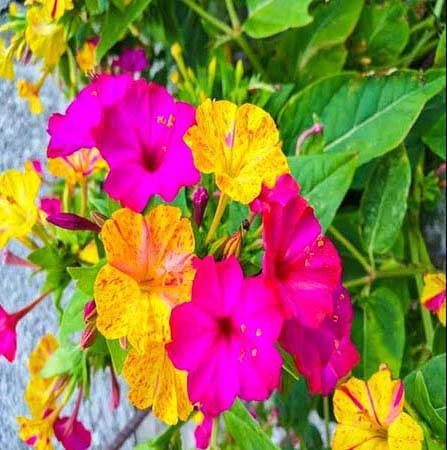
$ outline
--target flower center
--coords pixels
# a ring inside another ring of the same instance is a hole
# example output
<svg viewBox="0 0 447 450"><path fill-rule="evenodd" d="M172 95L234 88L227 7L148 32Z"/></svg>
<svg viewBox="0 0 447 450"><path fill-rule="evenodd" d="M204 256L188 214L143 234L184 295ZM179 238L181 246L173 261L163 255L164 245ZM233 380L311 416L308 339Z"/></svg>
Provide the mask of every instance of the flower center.
<svg viewBox="0 0 447 450"><path fill-rule="evenodd" d="M233 325L232 321L230 317L223 317L218 320L218 324L220 333L222 336L229 337L232 335L233 329Z"/></svg>
<svg viewBox="0 0 447 450"><path fill-rule="evenodd" d="M163 161L165 154L167 150L166 146L163 146L159 148L144 149L142 157L143 161L143 165L145 169L149 172L155 172L160 166Z"/></svg>

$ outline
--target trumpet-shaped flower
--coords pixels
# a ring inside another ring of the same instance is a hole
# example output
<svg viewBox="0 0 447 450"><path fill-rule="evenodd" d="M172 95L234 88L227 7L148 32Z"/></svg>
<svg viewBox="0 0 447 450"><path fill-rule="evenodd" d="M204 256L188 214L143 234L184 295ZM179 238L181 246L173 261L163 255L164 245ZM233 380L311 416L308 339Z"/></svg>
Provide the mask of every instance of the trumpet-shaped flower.
<svg viewBox="0 0 447 450"><path fill-rule="evenodd" d="M325 318L318 328L303 327L295 317L285 321L279 341L286 351L293 354L298 371L308 379L310 390L314 393L321 393L327 396L334 389L338 380L346 376L359 360L359 354L350 339L351 326L353 313L349 292L341 288L334 292L334 300L333 315Z"/></svg>
<svg viewBox="0 0 447 450"><path fill-rule="evenodd" d="M38 209L35 203L41 184L41 180L38 174L33 170L25 168L25 172L13 169L0 174L0 249L4 247L10 239L24 237L30 232L38 217Z"/></svg>
<svg viewBox="0 0 447 450"><path fill-rule="evenodd" d="M51 66L57 64L60 58L65 51L66 47L66 43L65 32L63 26L56 23L48 12L47 8L35 6L28 9L26 17L27 25L25 32L25 39L31 50L34 55L43 59L46 66Z"/></svg>
<svg viewBox="0 0 447 450"><path fill-rule="evenodd" d="M40 207L41 211L47 215L51 215L60 213L62 210L62 203L60 199L56 197L42 197L40 201Z"/></svg>
<svg viewBox="0 0 447 450"><path fill-rule="evenodd" d="M404 400L404 386L402 380L392 381L390 369L382 366L367 382L353 377L346 383L337 388L333 398L335 416L338 423L332 443L332 450L349 450L353 449L364 450L422 450L423 433L422 429L412 417L403 412Z"/></svg>
<svg viewBox="0 0 447 450"><path fill-rule="evenodd" d="M86 149L81 149L70 155L56 158L50 158L48 161L48 170L53 176L63 178L72 186L84 178L94 173L107 168L107 163L105 162L96 148Z"/></svg>
<svg viewBox="0 0 447 450"><path fill-rule="evenodd" d="M185 141L190 147L193 153L194 161L197 168L204 173L215 173L216 183L220 190L234 200L247 204L254 200L260 193L263 182L271 189L279 176L289 172L286 156L282 153L278 130L274 122L269 114L255 105L245 104L239 107L228 101L212 101L208 99L198 107L196 114L197 125L190 128L185 136Z"/></svg>
<svg viewBox="0 0 447 450"><path fill-rule="evenodd" d="M282 324L282 319L275 297L262 278L244 278L241 268L235 256L216 263L211 255L202 260L194 260L197 270L193 285L191 302L184 303L174 308L170 321L172 340L167 347L169 355L177 368L188 372L188 391L191 402L199 404L206 416L216 416L230 407L237 396L245 400L265 400L278 385L282 362L281 357L275 346Z"/></svg>
<svg viewBox="0 0 447 450"><path fill-rule="evenodd" d="M74 6L73 4L73 0L25 0L25 5L28 6L39 4L43 6L48 17L49 17L53 20L57 20L62 17L67 10L72 10Z"/></svg>
<svg viewBox="0 0 447 450"><path fill-rule="evenodd" d="M150 197L158 194L167 202L172 201L181 187L193 185L199 181L199 174L193 163L191 152L183 141L183 135L194 122L194 109L191 105L181 102L176 102L166 89L154 83L147 83L144 79L136 80L127 75L117 76L102 76L83 91L68 109L65 116L55 115L50 119L49 130L51 138L48 150L49 157L68 155L79 149L96 147L109 165L110 171L105 182L104 189L113 198L125 206L137 211L143 210ZM89 117L85 115L85 110L89 110Z"/></svg>
<svg viewBox="0 0 447 450"><path fill-rule="evenodd" d="M444 273L437 273L435 274L428 274L424 276L424 286L421 298L422 305L437 315L441 323L445 326L446 324L446 278Z"/></svg>
<svg viewBox="0 0 447 450"><path fill-rule="evenodd" d="M118 210L103 226L101 233L108 262L100 271L96 279L94 291L98 315L96 324L100 332L108 339L127 338L132 346L127 358L123 372L131 388L129 395L131 401L139 408L152 406L155 414L167 423L176 423L178 419L186 420L192 408L186 392L186 374L174 368L167 355L165 345L170 339L169 323L170 311L173 306L190 299L194 271L191 260L194 249L194 236L189 220L182 218L179 208L159 205L144 216L127 209ZM153 367L149 372L146 367Z"/></svg>
<svg viewBox="0 0 447 450"><path fill-rule="evenodd" d="M339 286L341 282L341 263L337 250L329 240L321 234L321 227L308 203L298 193L298 187L293 187L290 181L283 180L269 193L264 191L260 201L263 212L263 237L265 252L263 262L263 275L275 283L278 296L282 302L285 318L295 317L304 327L316 327L328 316L333 315L333 293ZM290 186L286 189L282 190L282 183Z"/></svg>
<svg viewBox="0 0 447 450"><path fill-rule="evenodd" d="M39 94L39 90L38 86L31 83L27 80L20 80L16 83L19 97L28 100L29 108L32 113L36 115L40 114L43 110L43 106L40 100Z"/></svg>

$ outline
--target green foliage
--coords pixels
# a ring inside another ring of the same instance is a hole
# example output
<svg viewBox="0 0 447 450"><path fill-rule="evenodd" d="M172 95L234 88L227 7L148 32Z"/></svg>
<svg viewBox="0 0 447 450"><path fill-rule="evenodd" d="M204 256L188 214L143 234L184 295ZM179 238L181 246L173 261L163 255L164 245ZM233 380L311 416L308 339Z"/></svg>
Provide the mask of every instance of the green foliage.
<svg viewBox="0 0 447 450"><path fill-rule="evenodd" d="M266 450L279 450L271 441L270 438L262 429L258 422L256 422L244 406L240 400L236 400L232 408L223 414L224 419L228 433L232 436L239 450L257 450L261 449Z"/></svg>
<svg viewBox="0 0 447 450"><path fill-rule="evenodd" d="M127 355L127 351L122 349L120 345L119 340L107 340L107 345L111 358L114 369L117 374L121 373Z"/></svg>
<svg viewBox="0 0 447 450"><path fill-rule="evenodd" d="M68 272L72 278L76 283L77 289L81 291L88 296L92 297L94 292L94 283L96 279L98 273L105 263L104 260L93 266L71 267L68 268Z"/></svg>
<svg viewBox="0 0 447 450"><path fill-rule="evenodd" d="M180 424L168 427L161 435L143 444L137 445L133 450L182 450L182 441L179 429Z"/></svg>
<svg viewBox="0 0 447 450"><path fill-rule="evenodd" d="M74 333L80 331L84 328L84 324L83 311L86 304L91 298L90 296L79 290L73 294L64 310L61 321L59 331L59 336L61 341L64 342Z"/></svg>

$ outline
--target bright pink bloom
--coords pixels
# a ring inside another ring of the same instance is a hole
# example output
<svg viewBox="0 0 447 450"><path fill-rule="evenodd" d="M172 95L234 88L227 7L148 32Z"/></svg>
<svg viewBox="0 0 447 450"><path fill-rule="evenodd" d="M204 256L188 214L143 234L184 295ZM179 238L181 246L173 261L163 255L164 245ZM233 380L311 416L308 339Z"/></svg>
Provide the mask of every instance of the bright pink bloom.
<svg viewBox="0 0 447 450"><path fill-rule="evenodd" d="M263 209L263 236L265 252L263 262L263 273L266 278L273 281L276 287L278 296L282 304L285 318L296 317L303 326L317 327L328 315L333 314L333 292L340 285L342 268L340 258L335 247L326 237L321 234L321 227L312 209L304 198L297 194L292 197L290 189L282 190L276 195L277 187L271 192L262 193L269 201ZM282 181L290 185L290 181L283 178Z"/></svg>
<svg viewBox="0 0 447 450"><path fill-rule="evenodd" d="M264 185L263 185L261 193L250 205L251 210L256 213L261 213L265 210L268 210L271 204L276 203L285 206L288 202L290 200L298 196L300 192L300 187L294 178L288 174L284 174L278 178L273 189L270 189Z"/></svg>
<svg viewBox="0 0 447 450"><path fill-rule="evenodd" d="M213 417L205 415L202 423L196 427L194 434L196 442L196 447L199 449L208 449L212 432L213 424Z"/></svg>
<svg viewBox="0 0 447 450"><path fill-rule="evenodd" d="M237 396L244 400L263 401L278 386L282 362L281 356L274 346L282 325L282 318L274 296L261 277L244 279L241 267L234 256L217 263L210 255L202 260L197 259L195 263L197 270L192 289L192 301L174 307L170 319L172 342L166 346L171 359L176 368L188 371L188 392L192 403L198 403L206 415L216 416L230 407Z"/></svg>
<svg viewBox="0 0 447 450"><path fill-rule="evenodd" d="M141 72L145 70L149 67L149 62L146 56L145 52L143 48L127 48L122 51L119 57L112 62L112 68L117 68L123 73L130 73Z"/></svg>
<svg viewBox="0 0 447 450"><path fill-rule="evenodd" d="M350 339L351 325L353 317L353 310L348 291L340 287L333 295L334 314L325 318L318 328L311 328L301 325L299 320L295 318L285 321L280 339L281 344L285 350L293 355L299 372L307 378L311 392L329 395L335 387L338 380L346 376L359 361L359 354Z"/></svg>
<svg viewBox="0 0 447 450"><path fill-rule="evenodd" d="M8 314L0 304L0 355L2 355L10 362L14 362L17 347L16 326L18 321L18 317L14 314Z"/></svg>
<svg viewBox="0 0 447 450"><path fill-rule="evenodd" d="M45 213L48 215L56 214L62 211L62 204L60 199L56 197L43 197L40 201L40 209Z"/></svg>
<svg viewBox="0 0 447 450"><path fill-rule="evenodd" d="M91 444L91 434L78 419L73 419L70 417L61 417L56 420L53 427L56 438L62 445L65 450L87 450Z"/></svg>
<svg viewBox="0 0 447 450"><path fill-rule="evenodd" d="M183 141L183 136L188 128L195 123L195 110L190 104L176 101L164 87L125 75L114 77L103 75L82 91L75 101L69 107L65 116L55 115L50 119L49 130L51 137L47 156L52 157L67 155L81 148L98 148L102 156L108 163L110 170L103 189L115 200L136 211L143 210L151 196L160 195L167 203L173 200L181 187L193 185L199 181L199 173L194 166L191 151Z"/></svg>

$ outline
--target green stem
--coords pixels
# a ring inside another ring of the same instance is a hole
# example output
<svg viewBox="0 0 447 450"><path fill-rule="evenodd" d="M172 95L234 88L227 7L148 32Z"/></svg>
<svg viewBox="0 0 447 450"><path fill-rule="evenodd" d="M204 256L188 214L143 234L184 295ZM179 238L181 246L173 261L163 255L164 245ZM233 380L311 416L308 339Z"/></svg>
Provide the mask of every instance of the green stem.
<svg viewBox="0 0 447 450"><path fill-rule="evenodd" d="M282 369L290 375L296 381L300 380L299 379L299 377L291 370L284 364L282 365Z"/></svg>
<svg viewBox="0 0 447 450"><path fill-rule="evenodd" d="M225 0L227 10L234 30L240 31L240 23L236 10L234 6L233 0Z"/></svg>
<svg viewBox="0 0 447 450"><path fill-rule="evenodd" d="M326 395L325 397L324 395L323 400L324 419L325 425L325 429L326 443L328 447L330 446L331 436L329 424L330 420L329 403L329 399Z"/></svg>
<svg viewBox="0 0 447 450"><path fill-rule="evenodd" d="M221 192L218 203L212 223L210 227L207 235L205 241L206 244L209 244L214 236L222 218L224 212L229 199L227 195Z"/></svg>
<svg viewBox="0 0 447 450"><path fill-rule="evenodd" d="M432 16L429 17L418 23L411 28L410 33L413 34L418 32L426 28L429 28L433 26L434 24L434 20Z"/></svg>
<svg viewBox="0 0 447 450"><path fill-rule="evenodd" d="M193 10L200 16L209 23L224 33L228 35L232 35L232 29L226 24L207 12L200 6L196 4L194 0L181 0Z"/></svg>
<svg viewBox="0 0 447 450"><path fill-rule="evenodd" d="M437 0L437 1L434 8L433 13L436 18L439 19L441 15L444 2L444 0Z"/></svg>
<svg viewBox="0 0 447 450"><path fill-rule="evenodd" d="M84 217L85 216L87 212L88 196L88 185L87 178L83 177L80 182L81 188L81 208L80 215Z"/></svg>
<svg viewBox="0 0 447 450"><path fill-rule="evenodd" d="M219 419L217 416L213 421L212 435L211 436L209 450L219 450L218 443L219 423Z"/></svg>
<svg viewBox="0 0 447 450"><path fill-rule="evenodd" d="M241 48L245 53L247 57L252 65L256 70L256 71L260 73L265 81L269 81L269 77L263 66L262 66L257 57L248 44L244 37L240 34L233 37L235 41Z"/></svg>
<svg viewBox="0 0 447 450"><path fill-rule="evenodd" d="M337 240L347 249L356 260L360 263L367 273L371 273L371 268L367 260L353 244L346 238L334 227L330 226L328 230L334 237Z"/></svg>

